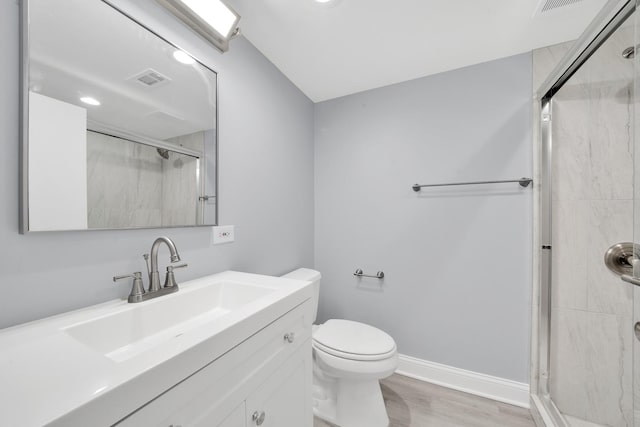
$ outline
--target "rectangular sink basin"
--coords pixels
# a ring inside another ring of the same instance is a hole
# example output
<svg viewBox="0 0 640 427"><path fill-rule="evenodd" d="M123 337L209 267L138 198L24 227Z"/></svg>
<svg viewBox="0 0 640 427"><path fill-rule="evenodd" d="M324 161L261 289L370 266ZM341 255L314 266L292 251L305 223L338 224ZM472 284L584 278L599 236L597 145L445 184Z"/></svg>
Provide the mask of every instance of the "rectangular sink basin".
<svg viewBox="0 0 640 427"><path fill-rule="evenodd" d="M182 289L178 292L141 303L128 304L123 310L67 327L63 331L76 340L116 362L121 362L152 349L169 340L179 337L186 332L206 323L219 318L275 292L278 289L268 287L231 281L223 281L193 288Z"/></svg>

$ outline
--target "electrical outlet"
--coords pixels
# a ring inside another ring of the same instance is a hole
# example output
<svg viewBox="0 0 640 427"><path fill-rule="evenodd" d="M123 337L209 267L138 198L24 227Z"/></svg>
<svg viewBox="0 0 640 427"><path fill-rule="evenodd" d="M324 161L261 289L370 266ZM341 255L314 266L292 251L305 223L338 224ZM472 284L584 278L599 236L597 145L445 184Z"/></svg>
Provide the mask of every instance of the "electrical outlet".
<svg viewBox="0 0 640 427"><path fill-rule="evenodd" d="M233 225L229 225L225 226L213 226L213 244L217 244L228 243L233 242L235 234Z"/></svg>

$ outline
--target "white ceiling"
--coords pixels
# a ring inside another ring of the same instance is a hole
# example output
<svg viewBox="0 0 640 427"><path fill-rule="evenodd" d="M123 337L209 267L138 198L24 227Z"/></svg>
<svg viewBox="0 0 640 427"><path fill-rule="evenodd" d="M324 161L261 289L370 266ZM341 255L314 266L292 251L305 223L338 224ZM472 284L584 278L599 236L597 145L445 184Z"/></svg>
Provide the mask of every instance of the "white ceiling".
<svg viewBox="0 0 640 427"><path fill-rule="evenodd" d="M241 16L240 26L244 36L270 60L313 101L317 102L470 65L505 57L577 38L604 5L606 0L584 0L537 15L539 0L335 0L328 7L313 0L226 0Z"/></svg>

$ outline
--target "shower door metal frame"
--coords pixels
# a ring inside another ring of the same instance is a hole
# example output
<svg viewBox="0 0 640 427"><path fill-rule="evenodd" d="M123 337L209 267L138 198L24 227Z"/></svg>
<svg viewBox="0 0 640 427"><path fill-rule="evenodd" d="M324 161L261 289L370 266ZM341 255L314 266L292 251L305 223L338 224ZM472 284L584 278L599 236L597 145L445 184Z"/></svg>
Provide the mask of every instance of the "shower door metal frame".
<svg viewBox="0 0 640 427"><path fill-rule="evenodd" d="M551 398L549 389L550 339L551 328L552 260L552 146L553 97L575 73L608 38L636 9L636 0L609 0L605 6L536 92L535 99L539 101L540 148L539 229L539 247L534 249L539 255L539 299L537 348L532 349L537 352L537 394L532 396L532 408L545 413L553 422L556 427L566 427L566 422Z"/></svg>

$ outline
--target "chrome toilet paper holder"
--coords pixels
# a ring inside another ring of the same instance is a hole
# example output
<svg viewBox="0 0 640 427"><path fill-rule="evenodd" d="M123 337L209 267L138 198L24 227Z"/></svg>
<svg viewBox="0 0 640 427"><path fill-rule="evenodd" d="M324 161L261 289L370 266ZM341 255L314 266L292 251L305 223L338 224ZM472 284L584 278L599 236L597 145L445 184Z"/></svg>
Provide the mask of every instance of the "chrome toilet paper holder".
<svg viewBox="0 0 640 427"><path fill-rule="evenodd" d="M384 273L383 271L379 271L375 274L377 275L370 275L364 274L362 269L356 269L356 270L353 274L354 276L361 277L369 277L373 278L382 279L384 278Z"/></svg>

